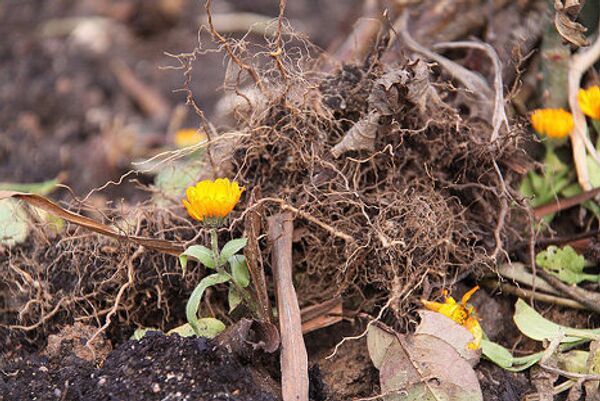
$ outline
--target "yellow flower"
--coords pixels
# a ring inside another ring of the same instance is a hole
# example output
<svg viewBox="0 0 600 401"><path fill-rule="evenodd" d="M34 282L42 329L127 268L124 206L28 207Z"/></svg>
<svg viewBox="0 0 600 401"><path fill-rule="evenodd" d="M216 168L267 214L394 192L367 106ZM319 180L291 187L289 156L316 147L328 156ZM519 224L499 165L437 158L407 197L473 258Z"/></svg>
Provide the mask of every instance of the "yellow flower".
<svg viewBox="0 0 600 401"><path fill-rule="evenodd" d="M225 179L219 178L214 181L206 180L199 182L194 186L188 187L186 191L187 199L183 199L183 204L187 210L191 217L201 222L204 221L208 223L218 224L231 212L239 200L244 188L239 186L237 182L230 182L226 177Z"/></svg>
<svg viewBox="0 0 600 401"><path fill-rule="evenodd" d="M483 332L479 323L477 315L473 306L467 305L467 303L470 298L480 287L476 286L463 295L460 305L457 304L453 297L449 296L447 291L444 291L445 301L444 303L433 302L425 300L420 300L427 309L441 313L467 329L474 336L474 341L469 344L469 348L474 349L480 348Z"/></svg>
<svg viewBox="0 0 600 401"><path fill-rule="evenodd" d="M535 130L539 133L557 139L567 137L572 130L574 125L572 114L564 109L537 109L531 116L531 122Z"/></svg>
<svg viewBox="0 0 600 401"><path fill-rule="evenodd" d="M206 139L206 134L200 133L195 129L182 129L177 131L175 135L174 142L177 147L181 148L189 146L194 145Z"/></svg>
<svg viewBox="0 0 600 401"><path fill-rule="evenodd" d="M584 114L595 120L600 120L600 87L596 85L591 87L586 90L580 89L577 96L579 104Z"/></svg>

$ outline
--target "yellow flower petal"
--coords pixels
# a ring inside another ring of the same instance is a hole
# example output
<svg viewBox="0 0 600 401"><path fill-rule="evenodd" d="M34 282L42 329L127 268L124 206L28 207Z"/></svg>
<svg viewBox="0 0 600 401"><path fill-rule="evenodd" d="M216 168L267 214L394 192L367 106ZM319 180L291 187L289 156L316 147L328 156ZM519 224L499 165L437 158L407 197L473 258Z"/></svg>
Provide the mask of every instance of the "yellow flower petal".
<svg viewBox="0 0 600 401"><path fill-rule="evenodd" d="M479 323L477 315L474 307L466 305L470 297L480 288L477 286L465 293L461 300L461 304L457 304L453 297L449 296L448 295L447 291L444 291L445 299L444 303L433 302L425 300L420 300L427 309L443 314L464 327L473 335L474 341L469 344L469 348L476 349L480 347L483 332Z"/></svg>
<svg viewBox="0 0 600 401"><path fill-rule="evenodd" d="M579 104L584 114L595 120L600 120L600 87L596 85L585 89L580 89L577 96Z"/></svg>
<svg viewBox="0 0 600 401"><path fill-rule="evenodd" d="M540 134L549 136L549 137L557 139L567 137L572 130L574 125L572 114L564 109L536 109L531 116L531 123L535 130Z"/></svg>
<svg viewBox="0 0 600 401"><path fill-rule="evenodd" d="M177 147L181 148L189 146L194 145L206 139L206 135L204 133L200 133L195 129L181 129L175 133L174 142Z"/></svg>
<svg viewBox="0 0 600 401"><path fill-rule="evenodd" d="M186 188L186 197L188 198L183 200L183 204L191 217L199 221L202 221L208 218L213 219L223 219L230 213L238 202L244 189L235 182L231 182L226 178L224 179L220 178L214 181L206 180L199 182L194 186Z"/></svg>

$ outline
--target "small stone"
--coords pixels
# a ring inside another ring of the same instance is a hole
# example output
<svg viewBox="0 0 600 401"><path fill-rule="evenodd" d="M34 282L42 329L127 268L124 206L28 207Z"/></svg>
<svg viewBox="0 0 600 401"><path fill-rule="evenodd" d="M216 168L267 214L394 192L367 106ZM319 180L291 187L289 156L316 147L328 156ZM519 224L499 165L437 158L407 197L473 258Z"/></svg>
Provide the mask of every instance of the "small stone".
<svg viewBox="0 0 600 401"><path fill-rule="evenodd" d="M153 383L152 386L152 391L155 393L159 393L161 389L159 384L157 383Z"/></svg>
<svg viewBox="0 0 600 401"><path fill-rule="evenodd" d="M98 382L98 386L102 386L106 384L106 380L107 381L105 377L102 377Z"/></svg>

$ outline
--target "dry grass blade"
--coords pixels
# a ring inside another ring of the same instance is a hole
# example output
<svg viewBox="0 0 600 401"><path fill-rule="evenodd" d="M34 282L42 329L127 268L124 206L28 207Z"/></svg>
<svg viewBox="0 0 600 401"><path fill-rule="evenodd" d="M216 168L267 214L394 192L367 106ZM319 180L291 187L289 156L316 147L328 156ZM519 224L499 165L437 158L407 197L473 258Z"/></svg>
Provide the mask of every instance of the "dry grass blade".
<svg viewBox="0 0 600 401"><path fill-rule="evenodd" d="M502 70L502 64L494 48L490 45L486 43L461 41L459 42L451 42L439 43L434 46L434 48L474 48L484 51L492 61L494 68L494 89L495 93L494 106L494 111L492 119L493 130L490 141L493 142L497 140L502 124L505 124L507 129L511 129L510 128L504 105Z"/></svg>
<svg viewBox="0 0 600 401"><path fill-rule="evenodd" d="M10 191L0 191L0 200L12 198L21 200L32 206L39 208L51 214L61 218L71 223L78 225L95 232L104 235L121 240L129 241L153 250L172 255L177 256L183 252L183 245L169 241L145 237L125 235L114 231L111 227L87 217L74 213L64 209L55 203L44 197L36 194Z"/></svg>
<svg viewBox="0 0 600 401"><path fill-rule="evenodd" d="M600 37L598 37L593 45L586 50L571 57L569 66L568 79L569 106L573 115L574 127L570 135L573 150L573 157L577 173L578 181L584 190L588 190L592 189L590 181L586 155L586 149L596 162L600 164L600 158L589 138L586 129L586 122L585 117L579 105L577 97L582 76L600 57Z"/></svg>

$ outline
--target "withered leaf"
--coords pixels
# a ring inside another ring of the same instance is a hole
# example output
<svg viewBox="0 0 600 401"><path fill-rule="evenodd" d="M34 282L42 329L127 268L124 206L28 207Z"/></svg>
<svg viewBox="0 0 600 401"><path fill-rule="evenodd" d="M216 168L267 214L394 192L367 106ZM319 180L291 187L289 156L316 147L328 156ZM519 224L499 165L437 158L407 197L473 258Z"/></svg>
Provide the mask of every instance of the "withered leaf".
<svg viewBox="0 0 600 401"><path fill-rule="evenodd" d="M374 364L379 369L382 398L386 401L479 401L483 399L480 387L474 371L470 365L453 347L443 340L428 334L402 335L390 332L377 326L370 326L367 338L369 352Z"/></svg>
<svg viewBox="0 0 600 401"><path fill-rule="evenodd" d="M374 150L377 130L379 127L379 118L382 116L376 111L370 113L364 118L358 121L346 134L339 143L334 146L331 150L332 155L337 158L347 151L356 150Z"/></svg>
<svg viewBox="0 0 600 401"><path fill-rule="evenodd" d="M588 28L575 21L585 1L573 0L565 0L564 2L560 0L555 0L554 6L556 11L554 21L557 30L564 40L578 47L588 46L589 42L585 35L584 35Z"/></svg>
<svg viewBox="0 0 600 401"><path fill-rule="evenodd" d="M474 339L471 333L464 327L458 324L451 319L440 313L427 310L418 311L421 318L421 322L415 331L415 335L424 334L433 336L443 340L454 348L462 358L466 360L471 366L475 366L479 362L481 355L481 349L474 350L468 346Z"/></svg>

